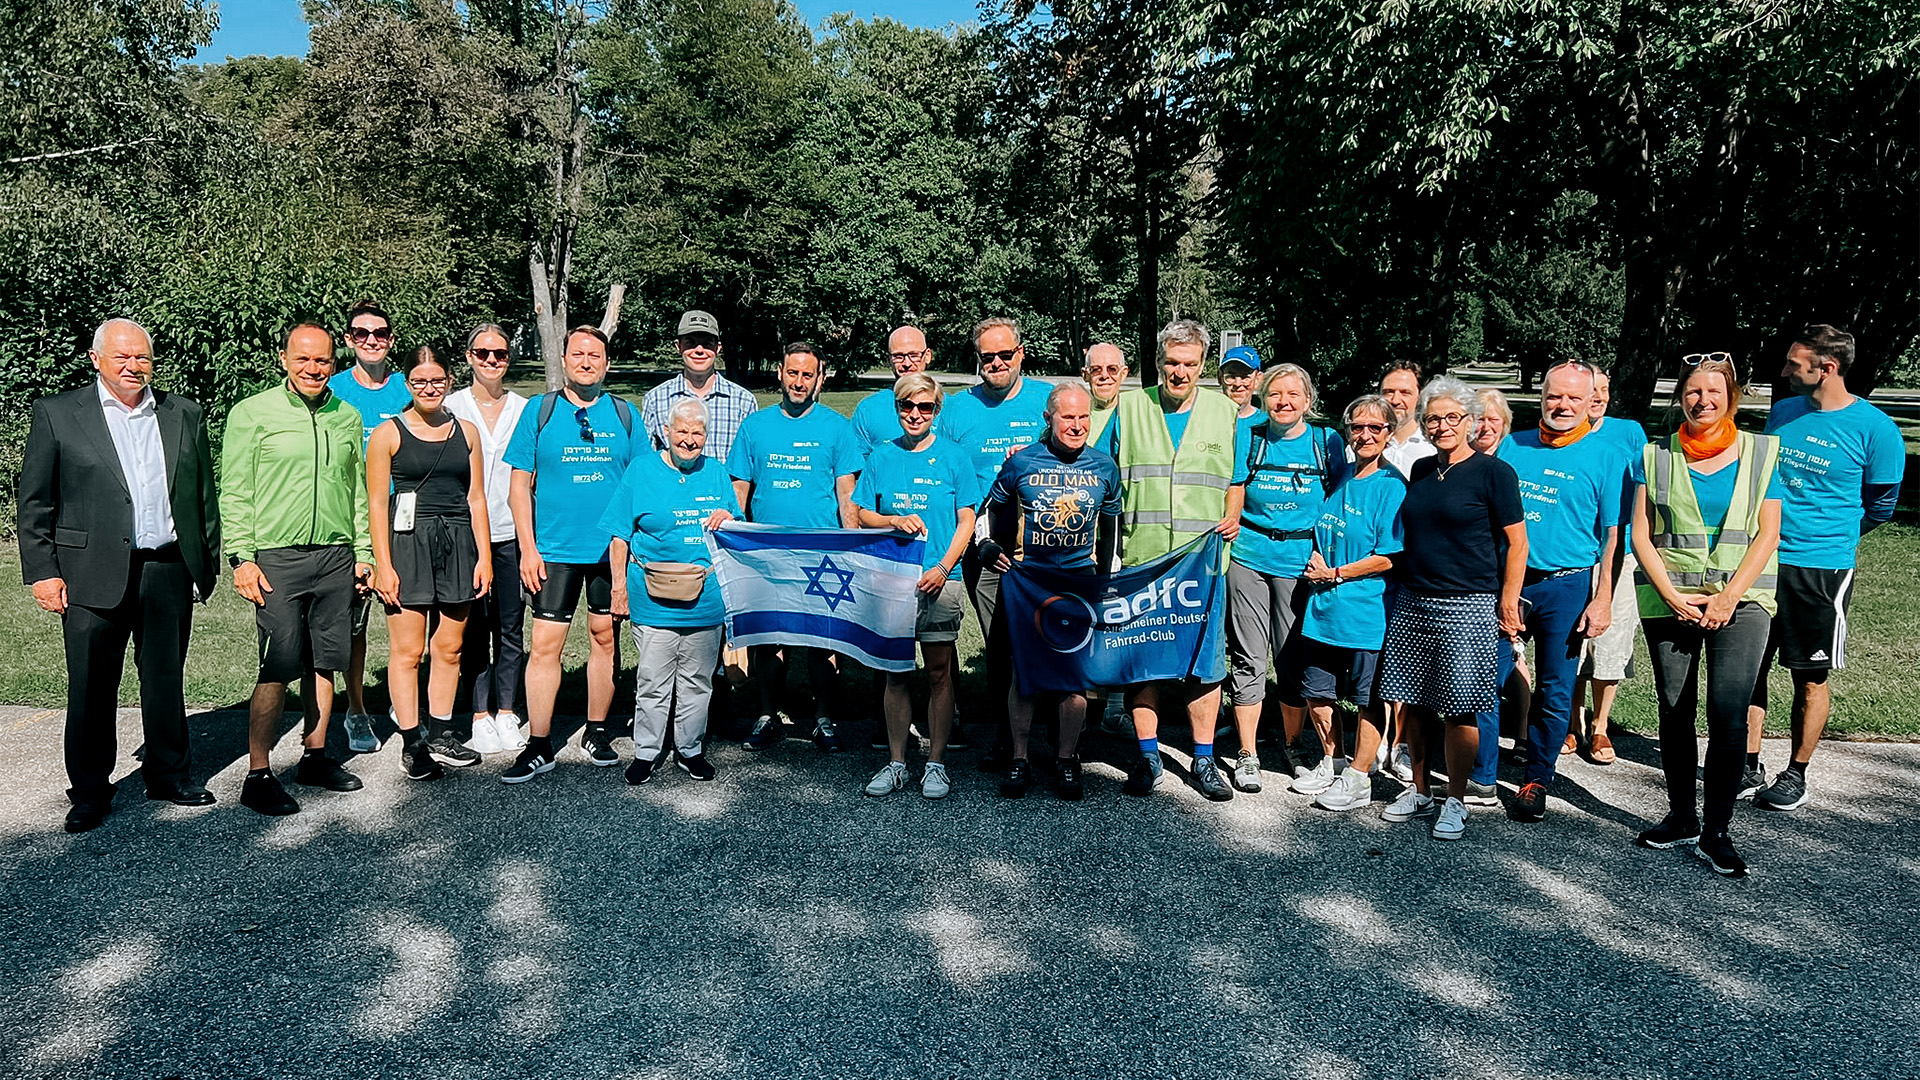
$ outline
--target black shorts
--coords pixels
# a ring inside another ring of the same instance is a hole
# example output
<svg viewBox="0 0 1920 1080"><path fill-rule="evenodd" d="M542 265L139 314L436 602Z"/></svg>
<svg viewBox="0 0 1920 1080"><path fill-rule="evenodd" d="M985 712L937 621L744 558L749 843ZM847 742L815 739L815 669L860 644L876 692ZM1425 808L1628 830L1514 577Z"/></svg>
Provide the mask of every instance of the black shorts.
<svg viewBox="0 0 1920 1080"><path fill-rule="evenodd" d="M1780 665L1790 670L1843 669L1848 616L1855 576L1855 569L1815 569L1781 565L1778 569L1777 602L1778 612L1773 624Z"/></svg>
<svg viewBox="0 0 1920 1080"><path fill-rule="evenodd" d="M1297 634L1301 696L1311 701L1349 700L1358 708L1368 708L1375 704L1380 651L1340 647L1308 639Z"/></svg>
<svg viewBox="0 0 1920 1080"><path fill-rule="evenodd" d="M272 592L263 592L264 602L256 611L259 645L259 684L294 683L312 671L344 671L350 660L352 611L355 603L355 553L349 545L287 547L256 552L255 561Z"/></svg>
<svg viewBox="0 0 1920 1080"><path fill-rule="evenodd" d="M589 615L611 615L611 570L607 560L603 559L595 564L545 562L546 577L541 590L526 597L534 618L570 624L584 590Z"/></svg>

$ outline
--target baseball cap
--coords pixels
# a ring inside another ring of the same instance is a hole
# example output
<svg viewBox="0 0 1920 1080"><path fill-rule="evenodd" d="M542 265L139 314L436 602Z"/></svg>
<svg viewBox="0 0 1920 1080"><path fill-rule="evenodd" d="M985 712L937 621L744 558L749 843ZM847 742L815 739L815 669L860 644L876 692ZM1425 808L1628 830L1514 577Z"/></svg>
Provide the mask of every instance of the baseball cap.
<svg viewBox="0 0 1920 1080"><path fill-rule="evenodd" d="M1220 362L1219 369L1224 373L1236 368L1248 373L1260 370L1261 362L1258 352L1250 346L1239 346L1227 351Z"/></svg>
<svg viewBox="0 0 1920 1080"><path fill-rule="evenodd" d="M717 338L721 336L717 319L709 313L699 310L689 310L682 315L679 321L677 335L683 337L696 333L710 334Z"/></svg>

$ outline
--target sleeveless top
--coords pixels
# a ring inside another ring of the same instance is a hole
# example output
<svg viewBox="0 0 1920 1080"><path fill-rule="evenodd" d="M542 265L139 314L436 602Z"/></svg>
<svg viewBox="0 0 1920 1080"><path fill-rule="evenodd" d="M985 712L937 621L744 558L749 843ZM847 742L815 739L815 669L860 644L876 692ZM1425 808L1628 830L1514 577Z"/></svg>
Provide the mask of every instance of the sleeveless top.
<svg viewBox="0 0 1920 1080"><path fill-rule="evenodd" d="M448 438L437 442L426 441L413 434L400 415L390 421L399 429L400 440L391 462L391 478L396 493L416 492L416 515L434 515L464 518L469 517L468 496L470 481L470 448L457 417Z"/></svg>

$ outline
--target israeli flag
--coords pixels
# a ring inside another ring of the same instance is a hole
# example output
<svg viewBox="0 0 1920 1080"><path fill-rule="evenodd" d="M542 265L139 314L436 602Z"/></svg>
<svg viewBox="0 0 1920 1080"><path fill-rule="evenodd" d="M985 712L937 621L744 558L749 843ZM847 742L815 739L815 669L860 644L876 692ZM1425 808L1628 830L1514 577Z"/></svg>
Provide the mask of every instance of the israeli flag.
<svg viewBox="0 0 1920 1080"><path fill-rule="evenodd" d="M798 529L731 521L706 535L727 612L727 638L735 647L772 644L818 647L843 653L876 670L902 672L915 670L916 586L921 575L925 542L888 529Z"/></svg>

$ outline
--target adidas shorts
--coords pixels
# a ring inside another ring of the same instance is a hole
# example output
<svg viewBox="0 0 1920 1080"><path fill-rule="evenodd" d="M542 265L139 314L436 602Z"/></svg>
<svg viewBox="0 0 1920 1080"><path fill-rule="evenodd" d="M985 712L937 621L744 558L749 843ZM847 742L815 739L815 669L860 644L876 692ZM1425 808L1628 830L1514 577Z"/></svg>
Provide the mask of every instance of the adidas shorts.
<svg viewBox="0 0 1920 1080"><path fill-rule="evenodd" d="M1790 670L1843 669L1848 617L1856 570L1800 568L1783 564L1778 567L1777 607L1774 629L1780 665Z"/></svg>

